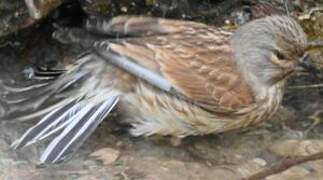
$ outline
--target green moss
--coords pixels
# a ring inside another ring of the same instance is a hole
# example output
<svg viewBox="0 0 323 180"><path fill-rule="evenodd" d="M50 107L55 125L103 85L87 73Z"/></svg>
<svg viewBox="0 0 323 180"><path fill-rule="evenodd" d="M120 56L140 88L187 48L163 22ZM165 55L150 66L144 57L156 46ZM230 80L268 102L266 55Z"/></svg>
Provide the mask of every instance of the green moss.
<svg viewBox="0 0 323 180"><path fill-rule="evenodd" d="M310 40L323 39L323 13L316 13L309 19L308 19L301 21L301 24L305 32L307 33L308 37Z"/></svg>

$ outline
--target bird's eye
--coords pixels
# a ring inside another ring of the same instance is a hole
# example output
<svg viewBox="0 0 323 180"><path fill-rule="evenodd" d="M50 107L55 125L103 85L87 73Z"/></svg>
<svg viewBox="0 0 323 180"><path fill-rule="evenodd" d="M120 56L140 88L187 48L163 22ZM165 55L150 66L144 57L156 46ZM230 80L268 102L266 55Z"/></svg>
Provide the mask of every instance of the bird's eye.
<svg viewBox="0 0 323 180"><path fill-rule="evenodd" d="M284 54L283 55L280 51L276 50L275 50L274 54L275 52L275 54L279 61L280 60L287 60Z"/></svg>

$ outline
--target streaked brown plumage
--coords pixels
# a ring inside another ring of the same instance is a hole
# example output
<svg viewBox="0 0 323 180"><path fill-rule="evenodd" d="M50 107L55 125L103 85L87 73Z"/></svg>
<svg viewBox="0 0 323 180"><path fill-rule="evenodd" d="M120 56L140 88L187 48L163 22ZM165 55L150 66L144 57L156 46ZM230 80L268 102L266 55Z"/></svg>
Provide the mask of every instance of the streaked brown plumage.
<svg viewBox="0 0 323 180"><path fill-rule="evenodd" d="M42 157L43 162L58 162L77 149L115 105L124 116L120 121L130 123L132 127L131 132L134 136L156 134L182 137L223 132L230 130L243 128L270 119L279 107L282 97L287 78L294 72L299 59L303 56L307 44L306 37L302 29L295 21L288 17L276 16L256 20L242 27L234 33L199 23L143 17L122 16L115 18L110 21L98 20L90 20L87 24L87 31L97 34L80 34L79 30L62 30L53 35L59 40L66 43L71 42L77 43L92 49L92 53L77 60L68 68L66 72L50 83L42 87L32 88L25 91L32 92L38 91L45 92L45 98L33 99L32 108L28 111L31 115L17 118L21 120L30 119L49 113L42 121L33 127L19 140L13 146L19 148L33 143L45 138L48 134L52 134L51 129L63 131L48 147ZM43 101L50 100L56 103L43 111ZM8 119L13 117L12 110L1 116ZM109 38L97 35L118 36L116 38ZM12 107L20 106L19 102ZM12 109L9 102L8 109Z"/></svg>

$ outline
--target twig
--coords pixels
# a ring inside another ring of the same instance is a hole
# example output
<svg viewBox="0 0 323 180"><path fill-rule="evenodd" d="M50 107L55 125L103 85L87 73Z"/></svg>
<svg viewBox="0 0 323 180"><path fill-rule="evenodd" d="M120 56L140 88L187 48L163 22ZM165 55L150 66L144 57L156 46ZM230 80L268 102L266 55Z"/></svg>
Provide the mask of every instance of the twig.
<svg viewBox="0 0 323 180"><path fill-rule="evenodd" d="M301 89L314 88L318 88L323 87L323 84L315 84L311 85L305 85L291 86L287 88L289 89Z"/></svg>
<svg viewBox="0 0 323 180"><path fill-rule="evenodd" d="M289 5L289 0L283 0L284 5L286 12L287 16L290 16Z"/></svg>
<svg viewBox="0 0 323 180"><path fill-rule="evenodd" d="M322 48L323 46L323 41L321 40L316 40L308 42L306 49L306 51L313 50L313 49Z"/></svg>
<svg viewBox="0 0 323 180"><path fill-rule="evenodd" d="M294 166L299 165L306 162L323 159L323 152L318 152L320 153L313 154L313 155L297 157L293 158L288 158L284 159L280 162L269 167L245 179L246 180L260 180L264 179L269 176L280 173Z"/></svg>
<svg viewBox="0 0 323 180"><path fill-rule="evenodd" d="M318 12L323 11L323 7L316 7L314 8L313 8L306 14L298 17L299 20L307 20L311 18L315 12Z"/></svg>

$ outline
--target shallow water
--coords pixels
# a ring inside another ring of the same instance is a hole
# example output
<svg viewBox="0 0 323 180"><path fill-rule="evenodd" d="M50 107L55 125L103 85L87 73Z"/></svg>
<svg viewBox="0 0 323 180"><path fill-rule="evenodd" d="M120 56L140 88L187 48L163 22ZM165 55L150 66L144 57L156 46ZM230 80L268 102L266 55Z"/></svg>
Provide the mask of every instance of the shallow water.
<svg viewBox="0 0 323 180"><path fill-rule="evenodd" d="M306 131L312 122L307 117L317 111L322 110L323 106L322 92L318 89L310 90L288 90L284 100L285 108L281 108L278 114L269 122L257 128L250 129L243 132L233 132L220 135L214 135L199 137L189 137L180 142L166 137L134 138L127 134L126 130L111 125L111 120L107 119L86 142L72 159L62 164L47 166L38 166L38 159L47 142L37 144L19 151L10 150L10 144L35 122L14 122L0 121L0 179L17 180L24 179L28 180L47 179L51 180L62 179L117 179L159 180L196 179L210 180L217 179L239 179L246 177L279 160L282 156L301 155L306 155L323 150L322 139L323 126L319 124L310 130ZM49 33L41 31L34 36L27 38L17 47L5 47L0 49L0 76L2 80L9 81L11 77L15 77L18 84L25 78L24 70L30 62L35 63L49 62L79 53L79 49L71 47L61 46L51 40ZM323 178L321 170L323 166L323 161L316 161L295 167L281 174L273 176L267 179L286 179ZM313 81L310 77L293 78L289 84L303 84Z"/></svg>

